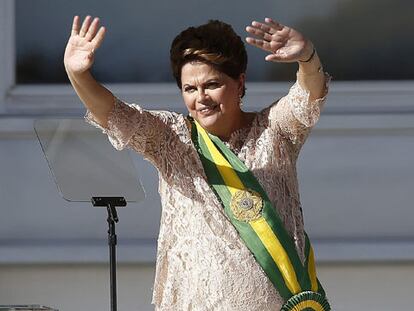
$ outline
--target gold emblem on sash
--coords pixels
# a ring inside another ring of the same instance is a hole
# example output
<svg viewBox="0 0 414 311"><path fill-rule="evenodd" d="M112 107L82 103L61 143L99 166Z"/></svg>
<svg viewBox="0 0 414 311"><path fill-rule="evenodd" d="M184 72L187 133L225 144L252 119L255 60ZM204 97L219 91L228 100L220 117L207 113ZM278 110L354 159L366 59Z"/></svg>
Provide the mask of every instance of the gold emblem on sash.
<svg viewBox="0 0 414 311"><path fill-rule="evenodd" d="M231 197L230 207L232 211L235 218L240 221L248 222L257 219L261 217L261 213L263 206L263 200L260 195L256 192L249 189L239 190L233 194L232 199Z"/></svg>

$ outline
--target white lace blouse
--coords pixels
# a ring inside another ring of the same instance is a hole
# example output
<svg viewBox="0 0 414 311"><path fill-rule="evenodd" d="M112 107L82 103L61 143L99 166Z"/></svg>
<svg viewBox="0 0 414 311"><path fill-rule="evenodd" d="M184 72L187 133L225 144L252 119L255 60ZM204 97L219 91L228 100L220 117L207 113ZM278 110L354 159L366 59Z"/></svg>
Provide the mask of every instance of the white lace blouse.
<svg viewBox="0 0 414 311"><path fill-rule="evenodd" d="M159 173L159 190L162 206L157 252L156 271L152 303L156 305L154 310L173 311L193 310L198 311L216 310L247 311L280 310L283 300L241 239L226 215L217 198L208 185L201 161L191 139L191 134L185 116L174 112L146 110L137 105L129 105L117 99L115 105L109 116L107 128L99 127L89 110L85 117L88 122L102 129L116 149L130 148L141 154L155 166ZM226 143L252 172L264 188L293 240L302 263L304 259L304 227L295 166L298 154L311 129L318 119L326 97L313 101L308 101L309 95L296 81L287 95L256 114L251 126L235 131ZM326 74L326 94L330 78Z"/></svg>

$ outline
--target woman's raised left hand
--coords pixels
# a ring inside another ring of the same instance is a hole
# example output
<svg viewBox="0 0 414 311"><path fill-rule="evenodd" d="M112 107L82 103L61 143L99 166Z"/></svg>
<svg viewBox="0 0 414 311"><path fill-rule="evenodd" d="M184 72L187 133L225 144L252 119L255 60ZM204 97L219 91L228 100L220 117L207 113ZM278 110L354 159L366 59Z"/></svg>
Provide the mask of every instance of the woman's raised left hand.
<svg viewBox="0 0 414 311"><path fill-rule="evenodd" d="M306 61L311 57L313 50L313 44L300 33L294 29L281 24L269 18L266 18L264 23L253 21L251 25L246 27L246 31L251 34L256 36L258 38L247 37L246 41L250 44L271 53L264 58L268 61L277 62L287 62Z"/></svg>

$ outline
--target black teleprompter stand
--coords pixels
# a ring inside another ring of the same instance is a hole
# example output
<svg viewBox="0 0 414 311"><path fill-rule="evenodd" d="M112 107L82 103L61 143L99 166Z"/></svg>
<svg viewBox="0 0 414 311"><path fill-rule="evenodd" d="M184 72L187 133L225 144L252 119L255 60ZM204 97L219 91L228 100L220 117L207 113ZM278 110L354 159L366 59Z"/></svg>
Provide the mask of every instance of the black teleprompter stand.
<svg viewBox="0 0 414 311"><path fill-rule="evenodd" d="M109 228L108 231L108 238L110 261L110 297L111 311L117 311L117 300L116 277L116 252L117 238L115 230L115 224L119 221L116 209L116 207L123 207L127 205L127 203L124 197L92 197L92 203L94 207L107 207L108 216L107 220Z"/></svg>

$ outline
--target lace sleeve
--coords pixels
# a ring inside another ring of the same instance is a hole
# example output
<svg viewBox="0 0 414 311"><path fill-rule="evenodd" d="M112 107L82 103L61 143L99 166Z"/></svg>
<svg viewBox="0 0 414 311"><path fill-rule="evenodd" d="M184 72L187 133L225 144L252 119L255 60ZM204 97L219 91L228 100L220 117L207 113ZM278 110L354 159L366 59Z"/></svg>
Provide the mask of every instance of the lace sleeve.
<svg viewBox="0 0 414 311"><path fill-rule="evenodd" d="M113 108L108 117L108 126L105 128L98 124L91 112L88 109L84 119L89 123L102 130L103 133L108 135L109 141L118 151L128 147L136 151L155 164L161 156L162 146L165 140L166 135L170 132L175 119L174 113L165 111L154 111L142 109L139 105L126 103L115 97L115 103Z"/></svg>
<svg viewBox="0 0 414 311"><path fill-rule="evenodd" d="M321 111L325 103L331 78L329 74L325 73L325 91L323 96L317 100L311 101L309 100L310 92L301 87L298 81L291 87L289 93L272 106L269 114L270 124L281 132L282 136L286 138L291 142L296 157L310 132L311 128L316 124L319 119Z"/></svg>

